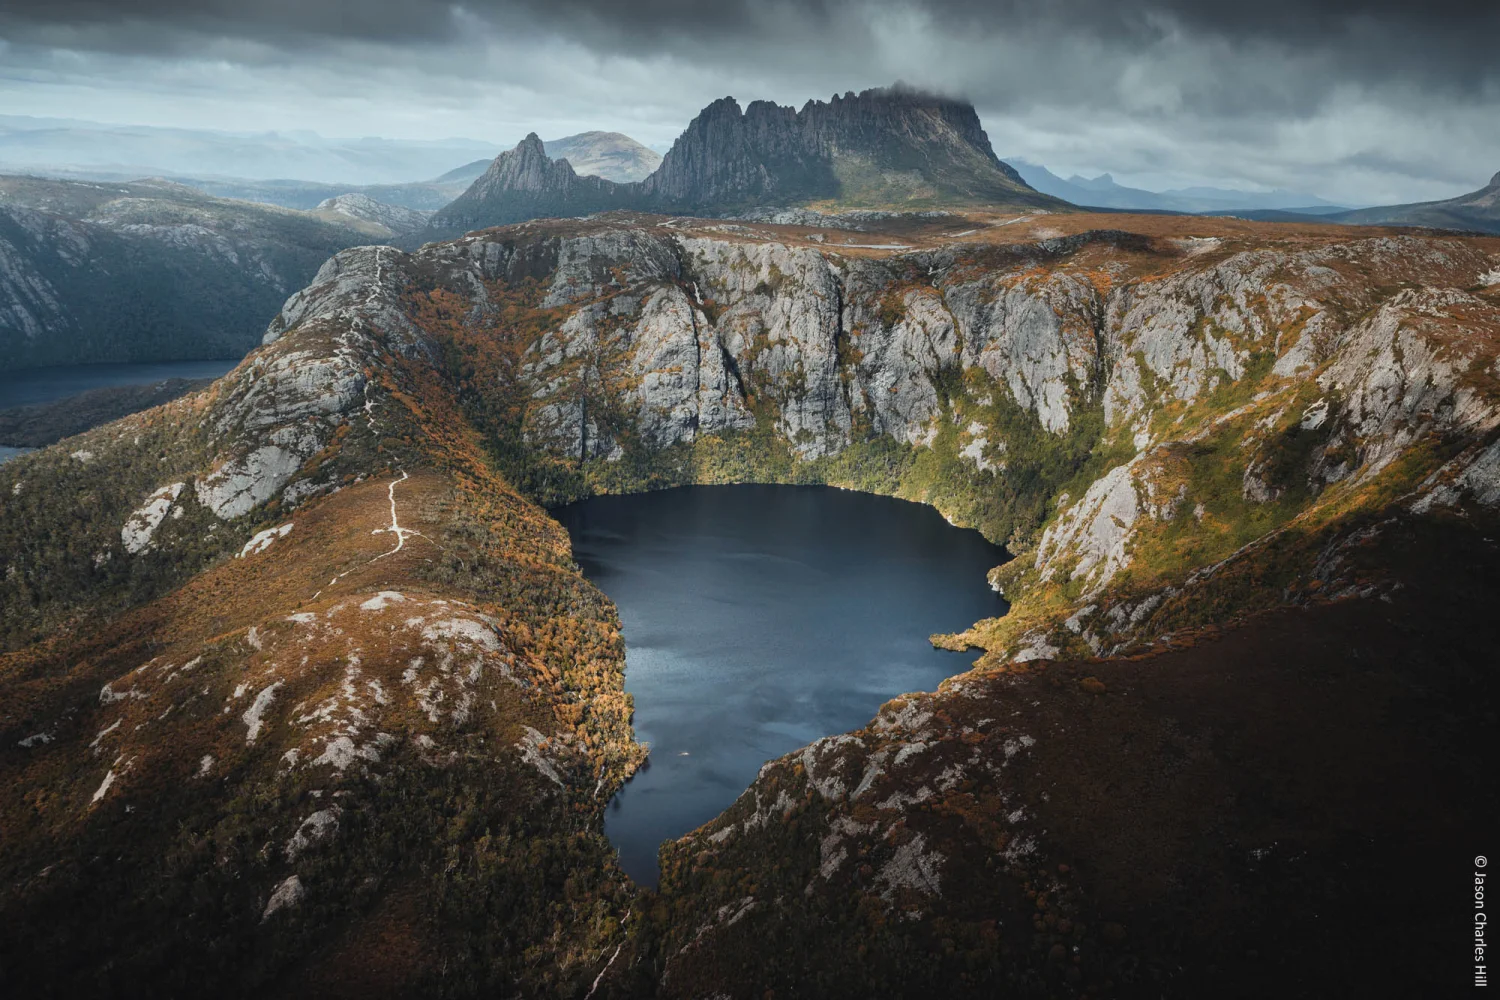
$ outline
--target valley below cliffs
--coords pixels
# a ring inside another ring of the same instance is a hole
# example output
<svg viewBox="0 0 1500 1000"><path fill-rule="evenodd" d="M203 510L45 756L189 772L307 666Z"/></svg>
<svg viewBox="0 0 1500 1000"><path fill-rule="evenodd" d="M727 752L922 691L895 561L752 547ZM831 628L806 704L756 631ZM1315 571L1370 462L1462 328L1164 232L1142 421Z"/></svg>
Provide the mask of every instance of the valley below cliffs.
<svg viewBox="0 0 1500 1000"><path fill-rule="evenodd" d="M211 387L0 466L0 899L3 981L34 994L667 996L1314 996L1366 986L1437 996L1467 970L1442 944L1465 913L1469 834L1495 827L1496 803L1477 744L1496 711L1489 688L1500 496L1500 239L1176 217L979 213L898 219L865 231L629 214L515 224L404 252L387 246L341 250L279 308L256 352ZM578 570L545 506L598 493L727 482L822 483L916 499L1008 546L1015 558L990 574L1011 612L933 642L973 653L974 667L932 691L891 700L869 724L770 762L730 810L664 850L659 893L626 880L601 832L604 805L646 755L632 737L618 617Z"/></svg>
<svg viewBox="0 0 1500 1000"><path fill-rule="evenodd" d="M389 239L392 230L348 214L315 214L206 196L193 188L161 180L101 183L0 176L0 363L10 368L113 362L238 358L256 344L266 316L313 275L323 260L341 248Z"/></svg>

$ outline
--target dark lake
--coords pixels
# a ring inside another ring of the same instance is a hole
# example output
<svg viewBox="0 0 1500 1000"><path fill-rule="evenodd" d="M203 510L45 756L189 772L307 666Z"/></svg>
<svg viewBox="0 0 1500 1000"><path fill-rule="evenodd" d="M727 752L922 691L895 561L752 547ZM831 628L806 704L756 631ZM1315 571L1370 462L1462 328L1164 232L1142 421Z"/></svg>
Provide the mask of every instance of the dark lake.
<svg viewBox="0 0 1500 1000"><path fill-rule="evenodd" d="M195 379L220 377L239 363L239 359L228 360L103 364L57 366L0 372L0 410L56 401L95 388L155 383L171 378ZM29 448L0 445L0 464L26 452Z"/></svg>
<svg viewBox="0 0 1500 1000"><path fill-rule="evenodd" d="M194 379L221 376L238 364L240 359L146 363L73 365L14 370L0 373L0 409L53 401L91 389L110 386L154 383L170 378Z"/></svg>
<svg viewBox="0 0 1500 1000"><path fill-rule="evenodd" d="M883 702L903 692L934 689L943 679L968 668L974 657L931 648L929 634L962 630L1007 608L988 586L985 573L1007 556L975 531L953 528L930 506L825 487L735 485L692 487L636 495L597 497L552 511L572 536L575 556L584 573L618 605L627 649L625 688L634 695L636 737L652 746L650 761L617 795L606 814L606 830L627 873L643 886L658 884L657 848L712 819L744 792L765 762L820 738L866 725Z"/></svg>

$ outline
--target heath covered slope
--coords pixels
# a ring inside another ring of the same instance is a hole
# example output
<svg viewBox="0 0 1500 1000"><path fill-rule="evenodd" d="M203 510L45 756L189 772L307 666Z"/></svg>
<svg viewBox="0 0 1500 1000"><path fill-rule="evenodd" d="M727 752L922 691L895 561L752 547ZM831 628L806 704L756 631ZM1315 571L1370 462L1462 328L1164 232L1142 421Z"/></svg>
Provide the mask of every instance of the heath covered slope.
<svg viewBox="0 0 1500 1000"><path fill-rule="evenodd" d="M300 993L343 982L381 991L577 996L827 994L1196 995L1184 967L1248 995L1432 983L1436 944L1423 839L1494 817L1462 737L1491 707L1462 634L1412 596L1435 592L1463 618L1489 590L1500 477L1500 245L1482 239L1159 218L1012 215L902 222L891 234L624 215L502 228L405 253L384 246L343 250L280 309L259 350L215 387L0 467L0 595L9 650L0 667L0 814L8 970L70 991ZM604 805L643 753L630 739L617 621L572 563L565 537L534 503L684 482L824 482L918 499L1010 546L1018 558L994 574L1014 610L944 644L982 648L979 665L935 693L893 700L870 725L772 762L734 808L665 851L661 894L640 893L619 875L601 831ZM1318 917L1365 899L1336 864L1346 839L1358 838L1373 884L1408 903L1335 963ZM1421 790L1422 812L1349 807L1348 788ZM1328 635L1382 635L1400 656L1367 666ZM1283 615L1308 641L1250 646ZM1196 660L1126 660L1169 647Z"/></svg>
<svg viewBox="0 0 1500 1000"><path fill-rule="evenodd" d="M370 988L392 995L521 989L529 995L576 995L596 973L593 957L622 943L633 891L615 869L598 824L602 804L638 759L620 686L622 649L612 609L572 568L565 532L491 472L422 331L403 317L399 254L374 248L302 303L301 325L206 391L93 431L5 467L0 536L5 561L0 764L8 791L0 805L6 981L26 993L148 995L217 990L243 996Z"/></svg>

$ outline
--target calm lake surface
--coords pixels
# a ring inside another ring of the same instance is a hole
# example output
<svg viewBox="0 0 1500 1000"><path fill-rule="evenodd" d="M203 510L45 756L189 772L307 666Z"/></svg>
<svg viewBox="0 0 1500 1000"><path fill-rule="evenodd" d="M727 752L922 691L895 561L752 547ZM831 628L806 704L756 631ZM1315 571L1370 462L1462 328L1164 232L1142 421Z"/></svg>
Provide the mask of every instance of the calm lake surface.
<svg viewBox="0 0 1500 1000"><path fill-rule="evenodd" d="M238 364L240 359L129 364L101 364L61 366L19 370L0 373L0 409L53 401L91 389L108 386L155 383L170 378L194 379L221 376Z"/></svg>
<svg viewBox="0 0 1500 1000"><path fill-rule="evenodd" d="M238 364L240 359L226 360L59 366L0 372L0 410L55 401L92 389L109 386L149 384L172 378L195 379L220 377ZM0 445L0 465L32 449Z"/></svg>
<svg viewBox="0 0 1500 1000"><path fill-rule="evenodd" d="M642 885L657 885L660 842L686 834L723 811L749 786L764 763L822 737L862 727L890 697L909 691L934 689L945 678L968 668L975 655L936 651L927 641L931 633L963 630L977 620L1003 613L1007 604L988 587L985 573L1007 556L975 531L954 528L929 506L824 487L738 485L682 488L646 494L595 498L552 511L572 535L575 557L585 574L618 605L627 649L625 688L634 695L636 737L652 746L650 761L617 795L606 814L606 833L619 850L623 869Z"/></svg>

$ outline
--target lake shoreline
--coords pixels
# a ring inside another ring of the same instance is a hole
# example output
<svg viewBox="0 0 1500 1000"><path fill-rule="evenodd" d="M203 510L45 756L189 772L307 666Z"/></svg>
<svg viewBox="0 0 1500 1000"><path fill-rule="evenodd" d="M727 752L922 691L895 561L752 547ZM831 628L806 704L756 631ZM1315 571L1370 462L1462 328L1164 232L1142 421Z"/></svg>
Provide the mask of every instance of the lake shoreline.
<svg viewBox="0 0 1500 1000"><path fill-rule="evenodd" d="M651 747L651 758L616 795L606 811L605 831L617 848L626 873L644 887L657 884L659 847L717 817L745 791L765 763L821 739L865 726L888 699L914 690L930 690L969 667L968 658L932 647L927 637L1005 612L1005 603L988 586L986 573L1009 555L971 529L952 528L931 506L832 487L752 485L676 487L651 493L601 496L550 511L568 530L583 574L615 602L621 618L627 657L625 685L635 704L635 738Z"/></svg>

